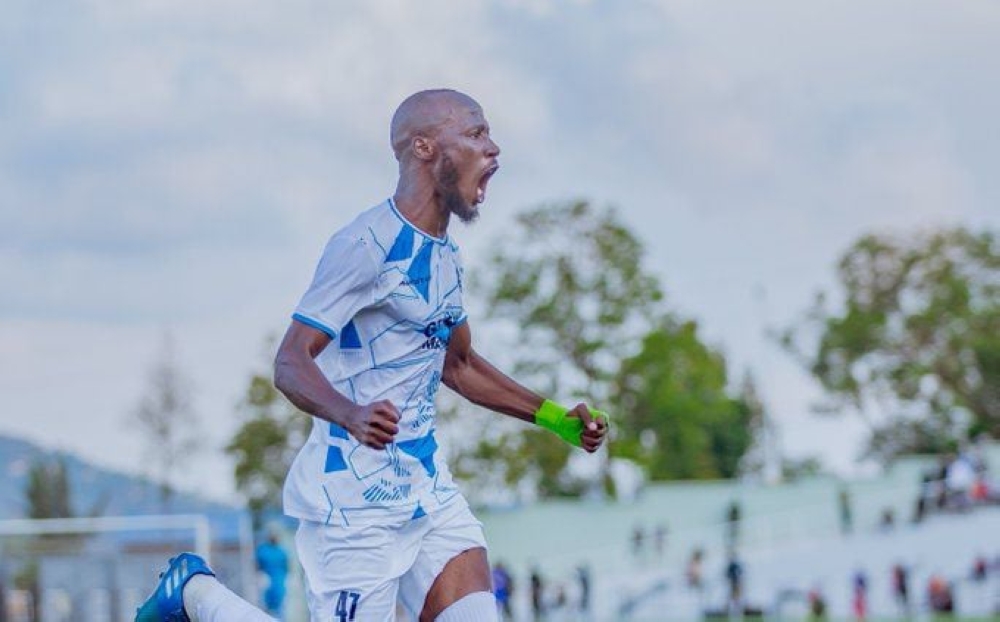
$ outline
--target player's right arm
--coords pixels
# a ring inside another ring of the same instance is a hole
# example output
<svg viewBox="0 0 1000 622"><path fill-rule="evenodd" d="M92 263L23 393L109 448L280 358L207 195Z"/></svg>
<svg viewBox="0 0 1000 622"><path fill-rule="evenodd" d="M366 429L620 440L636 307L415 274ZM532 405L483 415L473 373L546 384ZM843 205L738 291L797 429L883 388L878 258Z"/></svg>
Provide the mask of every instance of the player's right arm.
<svg viewBox="0 0 1000 622"><path fill-rule="evenodd" d="M324 250L310 285L297 306L293 319L279 347L275 362L274 381L276 387L299 409L323 420L340 425L362 444L377 449L384 449L398 431L399 412L390 402L381 401L365 405L356 404L334 388L314 359L337 337L340 330L362 309L374 302L379 265L373 256L368 241L362 236L342 231L331 238Z"/></svg>
<svg viewBox="0 0 1000 622"><path fill-rule="evenodd" d="M398 430L399 413L392 403L384 400L365 405L356 404L333 388L314 360L331 342L330 336L319 330L293 319L282 341L275 359L274 378L275 387L281 392L299 409L323 420L340 425L362 444L377 449L384 449L387 444L391 443Z"/></svg>

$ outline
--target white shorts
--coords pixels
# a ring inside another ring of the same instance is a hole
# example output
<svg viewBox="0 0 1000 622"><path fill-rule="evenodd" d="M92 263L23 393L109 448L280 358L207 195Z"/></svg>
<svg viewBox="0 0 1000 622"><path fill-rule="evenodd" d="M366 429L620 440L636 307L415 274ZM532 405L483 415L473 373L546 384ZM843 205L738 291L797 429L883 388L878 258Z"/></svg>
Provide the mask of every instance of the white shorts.
<svg viewBox="0 0 1000 622"><path fill-rule="evenodd" d="M395 620L397 598L416 620L419 615L430 587L449 560L467 550L486 546L481 522L475 518L464 499L460 498L432 515L399 522L388 519L387 524L346 527L301 520L295 539L298 556L305 574L307 597L312 622L390 622Z"/></svg>

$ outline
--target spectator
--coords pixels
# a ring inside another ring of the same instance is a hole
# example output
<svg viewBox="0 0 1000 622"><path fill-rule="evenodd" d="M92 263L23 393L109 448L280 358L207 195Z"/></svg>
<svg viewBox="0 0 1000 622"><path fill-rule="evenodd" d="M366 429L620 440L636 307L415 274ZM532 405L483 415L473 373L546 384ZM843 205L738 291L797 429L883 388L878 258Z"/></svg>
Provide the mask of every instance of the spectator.
<svg viewBox="0 0 1000 622"><path fill-rule="evenodd" d="M917 524L921 523L926 516L929 508L929 500L933 499L935 495L934 491L935 481L932 473L925 472L921 478L921 483L915 506L913 518L913 522Z"/></svg>
<svg viewBox="0 0 1000 622"><path fill-rule="evenodd" d="M868 581L865 572L860 570L854 574L853 583L853 591L852 608L856 620L861 621L866 620L868 607L867 605L868 601L867 597Z"/></svg>
<svg viewBox="0 0 1000 622"><path fill-rule="evenodd" d="M736 500L732 500L729 505L726 512L727 536L727 548L735 550L738 544L741 518L741 508L740 503Z"/></svg>
<svg viewBox="0 0 1000 622"><path fill-rule="evenodd" d="M1000 491L995 483L990 480L987 473L977 473L975 481L970 492L971 500L977 504L995 504L1000 502Z"/></svg>
<svg viewBox="0 0 1000 622"><path fill-rule="evenodd" d="M742 565L735 553L731 552L725 571L725 575L729 588L729 612L739 611L741 607L742 597L742 586L744 570Z"/></svg>
<svg viewBox="0 0 1000 622"><path fill-rule="evenodd" d="M544 591L544 583L539 568L536 566L532 569L530 577L531 599L533 616L535 620L541 619L545 614Z"/></svg>
<svg viewBox="0 0 1000 622"><path fill-rule="evenodd" d="M952 508L962 510L968 509L971 502L971 492L977 476L974 468L967 456L963 454L957 457L948 465L945 480L947 491L948 505Z"/></svg>
<svg viewBox="0 0 1000 622"><path fill-rule="evenodd" d="M942 613L949 614L954 612L954 601L951 585L939 575L932 575L928 583L928 599L932 611L936 613Z"/></svg>
<svg viewBox="0 0 1000 622"><path fill-rule="evenodd" d="M988 573L988 564L986 558L980 554L974 561L971 576L974 581L981 582L986 580Z"/></svg>
<svg viewBox="0 0 1000 622"><path fill-rule="evenodd" d="M696 590L701 590L703 586L702 582L704 551L700 547L693 549L686 568L685 574L688 586Z"/></svg>
<svg viewBox="0 0 1000 622"><path fill-rule="evenodd" d="M885 532L891 531L894 528L895 520L894 512L892 508L884 508L881 514L880 525L880 529Z"/></svg>
<svg viewBox="0 0 1000 622"><path fill-rule="evenodd" d="M277 529L271 529L265 542L261 543L256 550L256 561L257 567L267 578L267 584L263 592L263 605L267 612L275 618L282 619L283 611L283 605L286 593L286 581L288 573L288 555L280 544Z"/></svg>
<svg viewBox="0 0 1000 622"><path fill-rule="evenodd" d="M554 598L553 601L553 609L560 612L565 611L568 603L565 586L561 583L556 585Z"/></svg>
<svg viewBox="0 0 1000 622"><path fill-rule="evenodd" d="M908 618L910 614L909 592L908 581L908 571L902 564L898 563L893 566L891 574L891 581L893 597L897 604L903 617Z"/></svg>
<svg viewBox="0 0 1000 622"><path fill-rule="evenodd" d="M631 539L633 557L634 556L638 558L642 553L645 537L644 531L641 525L637 524L634 528L632 534L632 541Z"/></svg>
<svg viewBox="0 0 1000 622"><path fill-rule="evenodd" d="M808 596L809 611L810 615L809 619L814 622L826 621L826 602L822 593L817 587L809 591Z"/></svg>
<svg viewBox="0 0 1000 622"><path fill-rule="evenodd" d="M656 554L658 558L662 558L665 550L667 534L667 528L665 524L661 523L656 526L654 533L654 545Z"/></svg>
<svg viewBox="0 0 1000 622"><path fill-rule="evenodd" d="M936 505L937 509L942 510L947 509L948 503L948 491L946 483L948 471L948 467L952 460L951 454L939 457L939 466L934 478L934 492L936 496Z"/></svg>
<svg viewBox="0 0 1000 622"><path fill-rule="evenodd" d="M585 618L589 616L590 608L591 586L591 580L589 567L585 564L581 564L576 570L577 579L579 586L580 593L579 600L579 611Z"/></svg>
<svg viewBox="0 0 1000 622"><path fill-rule="evenodd" d="M492 573L492 579L494 592L502 619L512 619L511 600L513 592L513 579L502 562L497 562L494 566Z"/></svg>
<svg viewBox="0 0 1000 622"><path fill-rule="evenodd" d="M971 488L970 495L972 502L976 504L984 504L988 502L990 497L988 484L984 474L977 474L976 479Z"/></svg>
<svg viewBox="0 0 1000 622"><path fill-rule="evenodd" d="M974 439L972 443L967 446L964 453L977 475L983 475L989 469L985 458L983 454L984 446L989 440L987 434L980 434Z"/></svg>
<svg viewBox="0 0 1000 622"><path fill-rule="evenodd" d="M838 506L839 512L841 533L846 535L851 533L853 525L853 520L850 493L847 486L841 486L838 495Z"/></svg>

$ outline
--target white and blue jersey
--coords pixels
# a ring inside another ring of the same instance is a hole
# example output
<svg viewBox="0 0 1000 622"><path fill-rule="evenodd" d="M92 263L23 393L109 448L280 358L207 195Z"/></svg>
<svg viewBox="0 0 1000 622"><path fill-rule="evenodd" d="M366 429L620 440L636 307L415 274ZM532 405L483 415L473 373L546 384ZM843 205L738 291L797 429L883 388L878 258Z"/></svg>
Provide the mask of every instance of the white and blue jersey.
<svg viewBox="0 0 1000 622"><path fill-rule="evenodd" d="M368 210L332 236L321 257L312 282L295 311L293 319L325 332L333 340L315 361L335 389L359 405L387 399L400 411L399 431L394 442L381 451L364 446L339 425L315 419L312 432L295 459L284 485L284 513L294 517L334 525L363 525L387 520L415 518L443 507L459 494L435 440L435 401L451 331L465 320L462 303L462 269L457 246L448 238L439 239L427 235L405 220L390 199Z"/></svg>

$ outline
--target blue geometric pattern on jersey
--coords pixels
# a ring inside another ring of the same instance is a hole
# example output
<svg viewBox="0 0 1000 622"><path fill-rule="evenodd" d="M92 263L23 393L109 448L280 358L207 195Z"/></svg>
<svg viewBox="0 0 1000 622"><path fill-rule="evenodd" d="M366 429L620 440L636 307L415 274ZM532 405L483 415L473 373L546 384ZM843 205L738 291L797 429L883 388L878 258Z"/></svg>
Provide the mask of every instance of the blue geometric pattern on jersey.
<svg viewBox="0 0 1000 622"><path fill-rule="evenodd" d="M412 475L411 471L403 466L398 460L393 466L393 471L394 475L398 478L405 479L410 478Z"/></svg>
<svg viewBox="0 0 1000 622"><path fill-rule="evenodd" d="M348 457L349 464L355 476L358 480L362 480L393 465L395 461L394 456L390 454L392 444L385 450L376 450L360 444L353 448Z"/></svg>
<svg viewBox="0 0 1000 622"><path fill-rule="evenodd" d="M371 358L371 369L386 369L406 367L423 363L438 356L434 349L424 348L416 349L409 358L382 360L382 355L395 357L397 353L392 349L392 343L394 339L398 339L398 329L402 326L422 334L426 329L426 324L407 320L403 320L388 327L370 340L368 346ZM385 340L390 344L383 348L381 344Z"/></svg>
<svg viewBox="0 0 1000 622"><path fill-rule="evenodd" d="M411 263L407 273L409 284L416 288L425 301L429 301L429 297L431 274L431 258L434 247L433 243L429 241L425 241L418 253Z"/></svg>
<svg viewBox="0 0 1000 622"><path fill-rule="evenodd" d="M401 229L391 248L386 257L386 262L393 262L407 260L413 255L414 232L411 227L404 225Z"/></svg>
<svg viewBox="0 0 1000 622"><path fill-rule="evenodd" d="M417 299L419 295L416 289L411 286L398 288L388 295L389 298L413 299ZM393 267L383 271L380 275L380 278L387 279L393 273L404 276L401 280L405 281L405 273L399 267Z"/></svg>
<svg viewBox="0 0 1000 622"><path fill-rule="evenodd" d="M413 520L426 516L426 513L420 504L418 504L412 516L411 515L411 520Z"/></svg>
<svg viewBox="0 0 1000 622"><path fill-rule="evenodd" d="M348 466L343 456L342 450L338 447L334 446L329 446L327 449L327 453L324 472L328 473L338 471L346 470Z"/></svg>
<svg viewBox="0 0 1000 622"><path fill-rule="evenodd" d="M362 346L359 334L353 320L351 320L342 329L340 337L340 349L360 349Z"/></svg>
<svg viewBox="0 0 1000 622"><path fill-rule="evenodd" d="M380 479L378 483L374 484L364 491L363 496L365 500L371 503L386 502L386 501L393 502L405 500L408 496L411 488L410 484L404 484L402 485L394 484L384 479Z"/></svg>
<svg viewBox="0 0 1000 622"><path fill-rule="evenodd" d="M404 403L407 410L414 411L414 415L406 426L410 431L416 431L433 421L435 417L435 397L441 382L441 374L437 369L425 371L418 382L414 383L414 389L407 397Z"/></svg>
<svg viewBox="0 0 1000 622"><path fill-rule="evenodd" d="M345 440L349 438L348 432L341 426L335 423L331 422L329 434L331 437L345 439Z"/></svg>
<svg viewBox="0 0 1000 622"><path fill-rule="evenodd" d="M440 482L438 477L435 477L432 493L439 503L443 505L460 493L458 489L453 482L444 485Z"/></svg>
<svg viewBox="0 0 1000 622"><path fill-rule="evenodd" d="M323 491L329 506L329 512L328 512L325 520L325 524L329 525L332 516L335 508L335 505L331 496L325 485L321 485L321 488Z"/></svg>
<svg viewBox="0 0 1000 622"><path fill-rule="evenodd" d="M429 476L434 476L436 473L436 467L434 463L434 455L438 447L433 432L423 437L407 441L396 442L396 447L401 451L419 460L426 470Z"/></svg>

